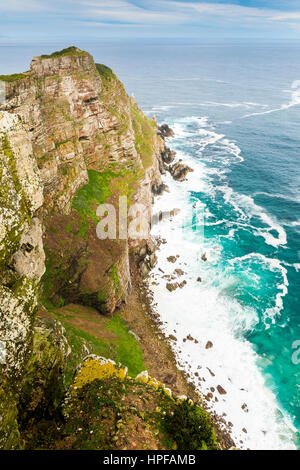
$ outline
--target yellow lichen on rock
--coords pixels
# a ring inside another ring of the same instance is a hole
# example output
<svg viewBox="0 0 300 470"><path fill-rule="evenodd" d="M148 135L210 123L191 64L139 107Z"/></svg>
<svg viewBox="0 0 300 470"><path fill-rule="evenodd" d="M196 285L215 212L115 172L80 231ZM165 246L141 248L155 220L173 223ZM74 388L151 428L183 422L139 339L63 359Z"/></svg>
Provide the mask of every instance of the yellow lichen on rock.
<svg viewBox="0 0 300 470"><path fill-rule="evenodd" d="M141 373L137 375L135 380L141 383L144 383L149 385L156 389L156 390L161 389L170 397L172 397L172 393L171 389L168 388L162 383L156 379L150 376L149 377L148 371L142 371Z"/></svg>
<svg viewBox="0 0 300 470"><path fill-rule="evenodd" d="M106 379L115 376L123 380L127 377L127 367L118 367L115 362L98 356L87 358L83 363L75 378L72 388L74 390L81 388L86 384L92 382L97 379Z"/></svg>

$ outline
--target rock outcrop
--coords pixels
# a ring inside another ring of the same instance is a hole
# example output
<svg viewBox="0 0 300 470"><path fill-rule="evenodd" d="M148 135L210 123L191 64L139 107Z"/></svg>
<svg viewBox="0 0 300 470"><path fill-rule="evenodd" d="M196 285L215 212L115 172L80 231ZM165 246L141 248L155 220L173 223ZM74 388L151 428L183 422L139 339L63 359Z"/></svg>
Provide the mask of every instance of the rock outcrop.
<svg viewBox="0 0 300 470"><path fill-rule="evenodd" d="M0 113L0 203L1 207L0 216L0 346L2 353L0 369L0 448L18 448L20 444L18 427L17 423L19 386L24 373L24 366L29 355L33 334L33 324L35 311L38 299L39 282L45 270L41 223L38 212L43 203L43 193L36 163L33 154L31 142L18 115L6 113Z"/></svg>
<svg viewBox="0 0 300 470"><path fill-rule="evenodd" d="M125 300L130 287L129 248L139 246L142 240L99 240L96 232L97 218L95 212L100 203L112 203L117 210L119 196L127 196L129 206L136 203L145 205L148 228L147 238L150 238L150 222L153 193L158 194L163 190L159 167L160 155L165 145L156 131L156 123L146 118L133 99L128 97L122 84L108 67L95 63L91 55L76 48L70 48L47 56L35 57L31 63L30 71L18 80L6 82L6 98L4 109L19 114L30 139L34 155L38 165L44 192L43 212L46 230L44 245L47 256L45 282L47 291L45 295L56 304L63 302L80 302L97 308L100 312L111 314L120 303Z"/></svg>
<svg viewBox="0 0 300 470"><path fill-rule="evenodd" d="M160 157L165 142L159 137L156 122L146 118L133 99L128 97L124 88L111 69L103 65L95 64L92 55L73 47L47 56L34 57L28 72L8 77L0 76L5 85L5 99L0 111L0 197L1 201L0 224L0 361L0 448L21 448L18 420L23 423L40 409L45 408L42 398L35 403L30 396L28 382L30 375L39 367L33 362L34 352L42 333L33 327L38 297L57 305L75 301L96 308L100 313L111 314L124 301L131 287L130 261L129 252L139 250L141 245L150 239L151 206L154 193L160 193L163 189L160 173ZM98 204L111 203L118 210L118 196L126 196L129 208L135 203L145 205L148 230L142 239L99 239L96 229L99 218L95 215ZM147 253L147 266L153 267L156 261L154 253ZM45 379L41 388L47 396ZM62 356L57 362L61 368ZM44 327L44 336L48 337Z"/></svg>
<svg viewBox="0 0 300 470"><path fill-rule="evenodd" d="M113 325L106 323L115 310L124 303L131 288L133 263L139 267L141 275L146 277L157 261L154 244L150 236L151 207L154 194L160 194L165 188L160 175L167 169L179 180L185 178L186 170L176 163L170 168L176 154L166 147L164 139L174 134L166 124L158 128L156 120L149 120L138 107L133 97L129 98L123 86L110 68L94 62L91 55L74 47L45 56L34 57L28 72L0 78L5 84L5 99L0 108L0 405L0 449L32 448L35 438L41 448L49 447L48 436L57 444L49 429L57 430L54 420L61 419L61 404L78 364L86 354L104 350L109 355L126 356L128 349L135 352L134 368L144 360L134 337L128 333L119 317ZM130 214L129 223L134 217L134 209L143 206L145 230L141 236L127 238L127 232L118 237L123 215L118 198L125 197ZM69 325L67 329L57 320L53 308L76 302L80 308L92 307L97 310L83 319L77 311L79 328ZM100 227L106 212L96 209L103 204L111 204L116 210L115 236ZM214 433L206 415L195 408L191 415L186 403L184 410L188 420L199 419L207 424L210 435L210 442L196 440L198 446L215 445ZM93 316L102 316L106 340L90 334L99 325ZM126 382L107 386L133 386L125 376L115 378ZM148 379L142 383L159 388L158 381ZM59 436L67 449L72 447L66 436ZM86 380L82 393L91 402ZM152 444L162 449L163 445L154 435ZM170 421L174 415L174 404L169 400ZM92 392L99 388L93 377ZM80 330L86 323L88 332ZM155 399L159 403L161 397L156 393ZM116 440L109 440L111 449ZM39 306L39 318L35 317ZM88 412L83 418L90 419ZM154 419L153 428L158 425Z"/></svg>

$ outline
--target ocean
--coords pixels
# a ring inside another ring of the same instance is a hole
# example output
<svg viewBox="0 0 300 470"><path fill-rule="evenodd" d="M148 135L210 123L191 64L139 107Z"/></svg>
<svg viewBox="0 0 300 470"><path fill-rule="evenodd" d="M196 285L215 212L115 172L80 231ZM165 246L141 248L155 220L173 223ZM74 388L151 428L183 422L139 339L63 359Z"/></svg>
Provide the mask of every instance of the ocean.
<svg viewBox="0 0 300 470"><path fill-rule="evenodd" d="M149 285L154 295L154 307L160 315L165 335L174 334L173 348L180 367L186 370L193 382L209 398L208 407L227 421L238 447L256 449L279 449L300 448L300 363L297 354L300 338L299 304L300 296L300 175L299 158L300 136L300 43L202 43L198 41L112 41L76 45L91 52L96 61L112 67L126 87L129 94L133 93L139 105L150 118L155 114L159 123L166 122L174 129L176 135L167 142L177 153L176 160L181 159L194 170L184 182L175 182L168 173L164 179L170 190L155 200L154 211L180 209L180 214L153 227L153 235L167 239L158 252L158 265L151 274ZM44 45L0 46L1 73L11 73L27 69L31 56L68 46L68 44ZM186 285L170 293L166 288L166 275L172 275L176 268L183 269ZM179 255L174 265L166 259L171 256ZM217 386L223 387L223 393L219 393ZM213 346L205 349L209 340Z"/></svg>

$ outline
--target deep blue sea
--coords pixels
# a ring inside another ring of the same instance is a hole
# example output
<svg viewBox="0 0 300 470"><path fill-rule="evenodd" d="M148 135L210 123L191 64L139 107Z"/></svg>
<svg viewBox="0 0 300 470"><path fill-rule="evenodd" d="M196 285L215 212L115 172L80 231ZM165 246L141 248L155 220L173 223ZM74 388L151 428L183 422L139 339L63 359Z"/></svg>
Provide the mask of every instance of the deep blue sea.
<svg viewBox="0 0 300 470"><path fill-rule="evenodd" d="M176 293L166 295L161 288L153 291L161 308L166 330L171 332L174 326L188 334L188 326L193 324L193 332L205 341L214 335L214 352L208 357L209 352L183 345L177 352L190 369L204 367L205 361L226 375L227 384L221 383L228 391L224 404L221 397L214 405L219 413L225 410L236 428L244 417L249 420L245 442L254 448L265 438L265 446L288 448L293 441L299 448L300 414L300 366L295 359L293 345L300 336L300 43L207 43L178 41L169 42L108 42L101 44L75 44L92 52L96 61L111 66L148 116L156 115L159 122L166 122L175 129L176 135L169 143L194 170L189 183L168 183L175 196L175 206L185 211L184 236L186 243L181 241L182 257L186 256L187 287ZM27 69L31 56L58 49L58 45L0 47L1 74ZM199 253L206 252L208 259L206 263L194 255L201 240L193 220L195 204L200 204L205 213L205 242ZM239 418L234 406L241 408L244 384L248 379L249 397L244 399L250 411ZM168 309L176 309L174 302L182 309L168 318ZM179 223L171 228L176 239ZM201 273L202 283L193 281ZM261 436L251 436L251 428L254 433L262 432ZM162 199L161 205L173 202ZM188 251L193 255L189 263ZM192 311L191 318L184 313Z"/></svg>

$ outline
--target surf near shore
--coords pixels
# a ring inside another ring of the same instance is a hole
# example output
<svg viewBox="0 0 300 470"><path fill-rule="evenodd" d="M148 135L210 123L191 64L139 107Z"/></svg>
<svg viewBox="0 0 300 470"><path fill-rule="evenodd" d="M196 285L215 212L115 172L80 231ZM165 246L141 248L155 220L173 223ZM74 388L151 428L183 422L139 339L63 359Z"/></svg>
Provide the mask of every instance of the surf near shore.
<svg viewBox="0 0 300 470"><path fill-rule="evenodd" d="M197 161L182 150L185 137L190 131L179 124L174 126L175 135L168 140L169 147L177 151L176 161L182 161L195 170L179 183L174 181L168 172L164 177L164 182L170 189L155 200L153 213L172 213L171 218L164 218L152 227L152 235L159 240L158 263L152 272L148 284L152 299L152 307L158 319L161 330L168 339L177 361L178 368L183 370L200 395L205 399L208 410L222 419L224 430L231 430L231 435L237 446L242 449L281 449L294 448L293 437L293 428L288 418L280 408L272 391L266 385L266 380L258 366L261 359L245 338L244 332L250 329L256 321L255 311L240 305L234 297L223 295L219 287L214 281L215 276L220 276L222 286L229 281L223 273L216 270L218 260L222 255L222 248L205 239L201 226L203 219L197 219L196 209L210 217L204 204L192 195L203 192L208 184L207 169L201 160ZM198 120L200 127L198 134L203 139L225 140L230 156L242 162L242 157L237 146L205 128L206 122L204 118ZM222 223L218 220L213 223Z"/></svg>

